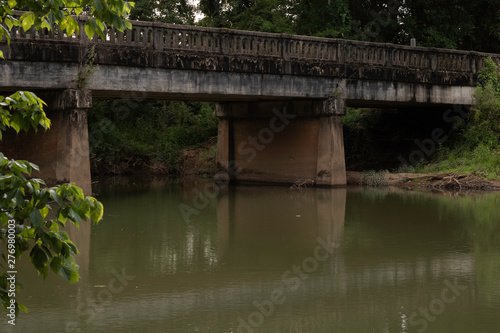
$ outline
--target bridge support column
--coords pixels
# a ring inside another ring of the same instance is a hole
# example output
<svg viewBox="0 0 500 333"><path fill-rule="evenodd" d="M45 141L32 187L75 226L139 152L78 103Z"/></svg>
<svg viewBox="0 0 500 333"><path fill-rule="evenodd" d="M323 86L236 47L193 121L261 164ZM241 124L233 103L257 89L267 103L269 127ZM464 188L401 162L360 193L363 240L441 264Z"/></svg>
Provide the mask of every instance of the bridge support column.
<svg viewBox="0 0 500 333"><path fill-rule="evenodd" d="M344 112L344 103L340 100L296 100L292 101L242 102L224 102L217 105L216 114L219 118L219 125L216 161L221 172L216 175L219 181L233 180L241 182L278 183L313 182L319 186L346 186L346 179L343 138L341 116Z"/></svg>
<svg viewBox="0 0 500 333"><path fill-rule="evenodd" d="M341 116L345 114L345 104L343 100L339 99L330 99L323 102L323 112L319 119L318 147L317 150L318 155L317 160L317 173L316 184L319 186L342 186L346 185L346 172L343 133L342 121Z"/></svg>
<svg viewBox="0 0 500 333"><path fill-rule="evenodd" d="M92 104L91 92L71 89L58 92L46 92L37 94L47 103L46 112L48 117L51 121L51 127L48 131L39 130L36 134L32 131L19 133L11 132L5 133L4 140L0 142L2 151L8 158L21 159L27 160L36 164L40 167L40 174L34 172L32 176L44 179L49 186L66 182L72 182L81 187L86 195L91 195L91 183L87 118L87 110Z"/></svg>

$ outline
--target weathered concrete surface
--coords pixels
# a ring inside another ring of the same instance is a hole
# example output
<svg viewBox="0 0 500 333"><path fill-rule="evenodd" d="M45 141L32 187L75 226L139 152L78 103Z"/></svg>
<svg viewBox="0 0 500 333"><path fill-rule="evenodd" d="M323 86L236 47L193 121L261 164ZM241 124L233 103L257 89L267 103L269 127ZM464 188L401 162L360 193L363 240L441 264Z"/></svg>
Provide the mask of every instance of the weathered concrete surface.
<svg viewBox="0 0 500 333"><path fill-rule="evenodd" d="M445 86L404 82L350 80L333 78L306 76L287 76L260 74L200 71L111 66L100 65L98 70L91 75L86 88L92 90L94 98L130 98L139 94L141 98L209 100L213 101L232 100L312 98L325 99L341 92L349 106L405 106L446 104L471 105L474 88L469 86ZM0 90L9 91L16 89L34 90L47 89L63 89L76 86L78 75L78 65L66 63L33 63L2 61L0 65L0 72L3 73L0 82Z"/></svg>
<svg viewBox="0 0 500 333"><path fill-rule="evenodd" d="M88 74L86 62L91 54L99 70L90 76L86 89L92 90L95 98L126 97L139 92L142 98L151 98L213 100L239 100L312 98L325 99L336 95L340 89L349 106L386 104L391 106L441 104L468 104L472 102L471 93L477 81L478 72L488 56L500 64L500 55L464 51L313 37L165 24L156 22L135 22L132 29L124 33L111 29L104 40L96 37L91 42L81 28L78 35L67 36L58 31L31 30L27 34L15 27L11 32L11 44L0 41L0 47L6 59L0 63L0 91L18 88L34 90L76 88L76 83ZM78 17L80 27L85 24L86 17Z"/></svg>
<svg viewBox="0 0 500 333"><path fill-rule="evenodd" d="M332 115L334 116L323 116L318 119L319 123L318 138L316 180L316 184L320 186L343 186L347 184L346 177L346 173L343 136L342 121L340 116Z"/></svg>
<svg viewBox="0 0 500 333"><path fill-rule="evenodd" d="M310 180L321 186L346 186L344 151L341 118L336 112L343 113L343 104L341 103L341 110L328 108L326 101L306 100L299 100L288 102L230 102L220 103L217 107L217 115L221 120L219 124L218 149L217 161L220 169L227 171L232 180L242 182L293 183L299 180Z"/></svg>
<svg viewBox="0 0 500 333"><path fill-rule="evenodd" d="M88 134L86 109L91 108L91 93L87 91L78 91L69 89L64 91L38 94L49 104L46 109L47 115L51 121L51 128L47 131L40 130L36 133L30 132L26 133L22 132L18 134L12 131L6 132L0 144L0 149L8 158L25 159L36 164L40 167L40 173L34 172L33 176L43 178L49 186L65 182L73 182L80 186L87 195L91 195L91 183Z"/></svg>

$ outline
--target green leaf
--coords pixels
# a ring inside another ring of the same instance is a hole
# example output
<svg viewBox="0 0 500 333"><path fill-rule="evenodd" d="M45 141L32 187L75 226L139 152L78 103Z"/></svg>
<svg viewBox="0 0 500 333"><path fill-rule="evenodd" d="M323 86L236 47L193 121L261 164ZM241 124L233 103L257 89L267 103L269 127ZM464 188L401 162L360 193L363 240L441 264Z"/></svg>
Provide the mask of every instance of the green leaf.
<svg viewBox="0 0 500 333"><path fill-rule="evenodd" d="M51 225L50 223L49 229L55 233L58 234L59 232L59 227L57 223L52 223Z"/></svg>
<svg viewBox="0 0 500 333"><path fill-rule="evenodd" d="M18 308L25 312L26 313L28 312L28 308L25 306L19 303L17 303Z"/></svg>
<svg viewBox="0 0 500 333"><path fill-rule="evenodd" d="M96 32L99 37L103 40L106 40L106 38L103 32L104 30L104 28L100 28L96 29Z"/></svg>
<svg viewBox="0 0 500 333"><path fill-rule="evenodd" d="M61 239L66 240L70 239L68 233L64 231L60 231L59 234L61 238Z"/></svg>
<svg viewBox="0 0 500 333"><path fill-rule="evenodd" d="M70 208L69 213L68 215L71 220L79 224L80 223L82 222L82 218L75 210Z"/></svg>
<svg viewBox="0 0 500 333"><path fill-rule="evenodd" d="M11 19L7 18L5 18L4 22L7 26L9 31L10 30L11 30L14 24L13 23Z"/></svg>
<svg viewBox="0 0 500 333"><path fill-rule="evenodd" d="M88 19L85 24L84 29L85 32L88 38L91 39L94 37L95 33L95 28L92 24L91 21L93 19Z"/></svg>
<svg viewBox="0 0 500 333"><path fill-rule="evenodd" d="M65 243L67 244L72 254L78 254L79 252L76 246L72 241L68 240Z"/></svg>
<svg viewBox="0 0 500 333"><path fill-rule="evenodd" d="M35 267L42 275L46 276L48 258L44 251L42 250L38 244L33 247L33 248L30 253L30 260Z"/></svg>
<svg viewBox="0 0 500 333"><path fill-rule="evenodd" d="M43 219L42 215L38 209L34 209L30 214L30 221L33 227L38 228L42 225L43 221Z"/></svg>
<svg viewBox="0 0 500 333"><path fill-rule="evenodd" d="M71 254L71 252L69 246L64 242L62 242L62 245L60 255L61 256L65 258L68 258Z"/></svg>
<svg viewBox="0 0 500 333"><path fill-rule="evenodd" d="M97 11L103 11L104 7L103 2L102 4L101 0L94 0L94 5Z"/></svg>
<svg viewBox="0 0 500 333"><path fill-rule="evenodd" d="M62 261L60 257L56 256L54 257L53 257L50 263L50 267L53 272L57 274L59 273L62 267Z"/></svg>
<svg viewBox="0 0 500 333"><path fill-rule="evenodd" d="M103 207L102 203L93 198L91 198L94 199L95 208L91 209L91 215L90 213L91 220L95 223L97 223L102 219L103 215Z"/></svg>
<svg viewBox="0 0 500 333"><path fill-rule="evenodd" d="M42 216L42 220L43 219L48 215L49 209L47 205L45 203L45 206L43 208L39 209L40 212Z"/></svg>
<svg viewBox="0 0 500 333"><path fill-rule="evenodd" d="M33 163L28 162L31 168L37 171L41 171L39 169L39 166Z"/></svg>
<svg viewBox="0 0 500 333"><path fill-rule="evenodd" d="M70 266L63 264L59 272L61 276L69 282L71 283L75 283L78 282L79 278L79 275L77 269L78 266L76 265L75 264L76 268L75 268L72 269Z"/></svg>
<svg viewBox="0 0 500 333"><path fill-rule="evenodd" d="M52 199L54 199L59 206L62 206L63 204L62 198L59 196L54 188L52 188L49 190L50 196L51 194Z"/></svg>
<svg viewBox="0 0 500 333"><path fill-rule="evenodd" d="M66 28L67 35L70 36L76 31L77 31L78 27L78 22L71 16L69 16L68 19L68 24Z"/></svg>
<svg viewBox="0 0 500 333"><path fill-rule="evenodd" d="M21 23L21 26L25 32L28 32L30 29L34 24L34 14L32 13L26 13L22 15L20 19Z"/></svg>
<svg viewBox="0 0 500 333"><path fill-rule="evenodd" d="M62 241L54 234L53 234L49 236L50 238L50 240L49 240L52 251L53 251L58 254L59 253L61 252L62 246Z"/></svg>
<svg viewBox="0 0 500 333"><path fill-rule="evenodd" d="M21 189L16 189L16 196L15 194L16 199L15 206L19 207L23 207L22 206L24 202L24 198Z"/></svg>
<svg viewBox="0 0 500 333"><path fill-rule="evenodd" d="M75 200L82 199L84 199L85 195L84 197L83 190L79 187L77 186L73 183L71 183L71 193L75 196Z"/></svg>

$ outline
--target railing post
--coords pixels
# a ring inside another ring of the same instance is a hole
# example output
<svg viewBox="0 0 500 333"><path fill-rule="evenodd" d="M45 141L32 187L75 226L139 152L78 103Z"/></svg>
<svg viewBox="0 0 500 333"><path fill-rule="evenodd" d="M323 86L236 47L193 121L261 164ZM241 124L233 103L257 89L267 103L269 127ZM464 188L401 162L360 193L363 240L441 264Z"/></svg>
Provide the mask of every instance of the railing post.
<svg viewBox="0 0 500 333"><path fill-rule="evenodd" d="M86 21L84 17L78 16L77 21L78 19L79 31L79 36L80 44L82 45L86 45L90 43L90 40L84 30L85 24Z"/></svg>
<svg viewBox="0 0 500 333"><path fill-rule="evenodd" d="M438 64L438 55L434 53L430 55L430 63L431 69L432 71L436 71Z"/></svg>
<svg viewBox="0 0 500 333"><path fill-rule="evenodd" d="M153 22L153 27L152 31L153 35L152 37L153 47L154 49L159 51L163 50L164 46L163 37L163 30L161 27L157 26L157 22Z"/></svg>
<svg viewBox="0 0 500 333"><path fill-rule="evenodd" d="M337 45L337 54L338 62L340 63L344 63L345 55L345 45L342 41L338 41L340 42Z"/></svg>
<svg viewBox="0 0 500 333"><path fill-rule="evenodd" d="M477 72L476 60L476 56L475 55L471 55L469 59L470 70L471 70L473 74L476 74Z"/></svg>
<svg viewBox="0 0 500 333"><path fill-rule="evenodd" d="M223 54L228 54L230 53L229 44L229 38L227 33L227 29L223 28L221 30L220 28L219 42L220 52Z"/></svg>
<svg viewBox="0 0 500 333"><path fill-rule="evenodd" d="M283 60L288 60L290 59L289 48L291 36L287 34L282 33L281 36L280 41L279 39L281 46L281 56Z"/></svg>

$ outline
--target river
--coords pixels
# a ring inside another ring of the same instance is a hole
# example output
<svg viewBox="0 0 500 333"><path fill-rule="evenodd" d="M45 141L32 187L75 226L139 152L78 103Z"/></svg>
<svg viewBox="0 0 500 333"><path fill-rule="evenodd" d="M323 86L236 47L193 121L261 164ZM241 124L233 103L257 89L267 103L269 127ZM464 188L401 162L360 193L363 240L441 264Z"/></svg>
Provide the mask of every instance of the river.
<svg viewBox="0 0 500 333"><path fill-rule="evenodd" d="M16 277L25 287L18 292L18 300L29 308L29 312L19 314L14 328L3 319L0 326L2 332L271 332L457 332L498 333L500 326L500 193L486 193L412 192L386 188L308 189L289 191L287 187L259 186L241 186L219 187L209 181L169 182L130 179L125 182L110 182L93 188L105 207L104 219L98 226L82 225L79 231L70 231L81 251L78 257L81 279L78 284L71 285L52 273L44 282L26 262Z"/></svg>

